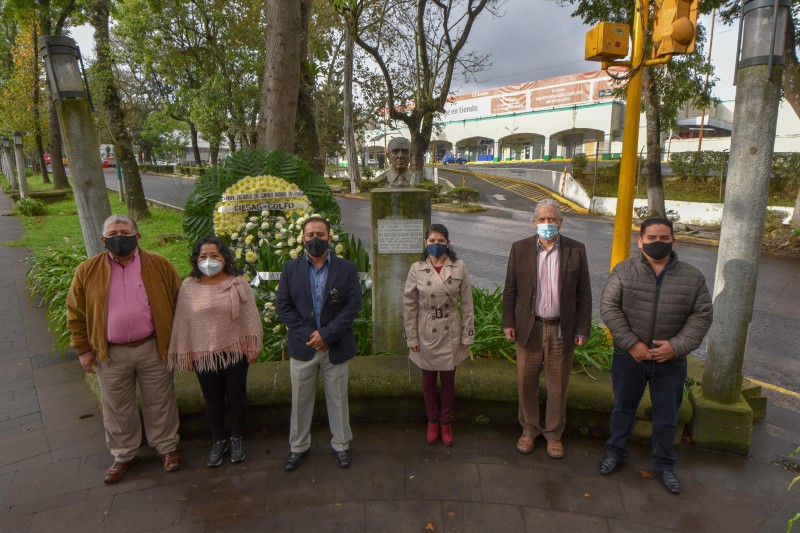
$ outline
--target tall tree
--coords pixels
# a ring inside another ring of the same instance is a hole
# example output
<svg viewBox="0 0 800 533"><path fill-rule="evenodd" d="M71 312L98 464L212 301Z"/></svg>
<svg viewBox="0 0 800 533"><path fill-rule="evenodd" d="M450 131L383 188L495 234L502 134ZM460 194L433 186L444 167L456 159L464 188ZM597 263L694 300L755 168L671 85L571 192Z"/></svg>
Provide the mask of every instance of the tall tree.
<svg viewBox="0 0 800 533"><path fill-rule="evenodd" d="M125 187L128 213L135 221L151 217L145 198L138 166L132 147L131 138L126 128L125 113L122 106L114 71L114 59L111 49L109 27L111 0L95 0L91 6L91 22L95 30L95 47L96 59L94 66L96 82L100 87L100 98L106 117L107 125L113 140L117 164L121 166Z"/></svg>
<svg viewBox="0 0 800 533"><path fill-rule="evenodd" d="M352 193L356 193L360 189L361 179L358 161L358 152L355 135L354 122L354 97L353 99L355 42L360 19L364 9L364 0L337 0L335 3L343 18L345 27L344 49L343 82L343 132L348 165L348 174Z"/></svg>
<svg viewBox="0 0 800 533"><path fill-rule="evenodd" d="M312 11L312 1L301 3L301 17L300 26L306 32L300 36L301 40L301 75L298 95L297 112L295 127L295 144L294 151L298 156L307 161L316 172L321 175L324 171L325 161L322 155L316 117L315 101L314 97L317 71L314 55L314 50L309 44L309 27Z"/></svg>
<svg viewBox="0 0 800 533"><path fill-rule="evenodd" d="M267 0L267 11L269 15L264 75L261 96L258 132L258 147L293 152L295 143L295 127L301 78L301 63L304 43L308 30L304 14L312 0L299 0L288 2L281 0Z"/></svg>
<svg viewBox="0 0 800 533"><path fill-rule="evenodd" d="M376 64L385 84L389 119L404 123L410 131L412 173L417 181L421 180L425 154L428 149L437 116L444 112L455 69L460 66L467 75L473 76L486 68L488 56L464 50L475 20L483 11L496 15L500 3L496 0L383 0L374 3L363 14L358 28L354 33L356 44L368 54Z"/></svg>

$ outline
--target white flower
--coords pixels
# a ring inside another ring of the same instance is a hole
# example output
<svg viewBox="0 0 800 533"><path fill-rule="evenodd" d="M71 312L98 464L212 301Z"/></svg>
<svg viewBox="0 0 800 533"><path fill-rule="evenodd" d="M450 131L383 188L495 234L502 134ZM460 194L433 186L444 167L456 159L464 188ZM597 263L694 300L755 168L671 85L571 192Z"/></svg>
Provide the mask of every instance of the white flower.
<svg viewBox="0 0 800 533"><path fill-rule="evenodd" d="M257 256L252 250L248 250L245 256L245 258L247 262L252 263L256 261L257 257Z"/></svg>
<svg viewBox="0 0 800 533"><path fill-rule="evenodd" d="M281 229L283 228L283 223L281 222L277 222L275 225L276 228Z"/></svg>
<svg viewBox="0 0 800 533"><path fill-rule="evenodd" d="M294 237L289 237L287 241L287 244L290 246L294 246L296 241Z"/></svg>
<svg viewBox="0 0 800 533"><path fill-rule="evenodd" d="M296 259L299 255L298 250L296 249L292 249L289 253L289 254L292 259Z"/></svg>
<svg viewBox="0 0 800 533"><path fill-rule="evenodd" d="M245 239L245 243L248 245L252 244L254 237L253 235L247 235Z"/></svg>
<svg viewBox="0 0 800 533"><path fill-rule="evenodd" d="M338 255L340 255L344 249L343 245L339 244L335 246L335 253Z"/></svg>
<svg viewBox="0 0 800 533"><path fill-rule="evenodd" d="M265 242L266 242L265 239L261 238L263 239L259 239L259 247L264 246Z"/></svg>
<svg viewBox="0 0 800 533"><path fill-rule="evenodd" d="M248 222L246 225L246 229L248 230L252 230L255 226L255 224L251 222Z"/></svg>
<svg viewBox="0 0 800 533"><path fill-rule="evenodd" d="M339 236L337 235L332 235L332 239L333 241L338 242L339 240Z"/></svg>
<svg viewBox="0 0 800 533"><path fill-rule="evenodd" d="M254 223L258 222L258 217L256 216L252 216L248 219L251 220L249 221Z"/></svg>
<svg viewBox="0 0 800 533"><path fill-rule="evenodd" d="M231 236L231 240L235 241L239 239L239 234L237 233L233 233Z"/></svg>
<svg viewBox="0 0 800 533"><path fill-rule="evenodd" d="M280 333L281 329L281 325L279 324L273 328L273 332L276 333Z"/></svg>
<svg viewBox="0 0 800 533"><path fill-rule="evenodd" d="M269 223L266 221L261 224L261 229L265 230L269 229Z"/></svg>

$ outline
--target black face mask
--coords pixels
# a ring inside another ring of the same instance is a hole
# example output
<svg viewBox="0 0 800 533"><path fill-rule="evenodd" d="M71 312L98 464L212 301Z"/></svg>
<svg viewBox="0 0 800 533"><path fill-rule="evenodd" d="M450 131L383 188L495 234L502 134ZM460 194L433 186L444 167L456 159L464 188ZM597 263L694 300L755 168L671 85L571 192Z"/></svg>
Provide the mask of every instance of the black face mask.
<svg viewBox="0 0 800 533"><path fill-rule="evenodd" d="M136 235L128 236L121 235L117 236L104 238L104 245L106 249L116 256L121 257L127 256L135 250L138 244L138 240Z"/></svg>
<svg viewBox="0 0 800 533"><path fill-rule="evenodd" d="M323 240L317 237L315 237L310 240L305 242L304 246L308 254L313 257L319 257L323 255L329 248L329 244L327 240Z"/></svg>
<svg viewBox="0 0 800 533"><path fill-rule="evenodd" d="M655 242L643 244L642 249L648 256L655 260L660 260L670 255L673 246L672 242L657 241Z"/></svg>

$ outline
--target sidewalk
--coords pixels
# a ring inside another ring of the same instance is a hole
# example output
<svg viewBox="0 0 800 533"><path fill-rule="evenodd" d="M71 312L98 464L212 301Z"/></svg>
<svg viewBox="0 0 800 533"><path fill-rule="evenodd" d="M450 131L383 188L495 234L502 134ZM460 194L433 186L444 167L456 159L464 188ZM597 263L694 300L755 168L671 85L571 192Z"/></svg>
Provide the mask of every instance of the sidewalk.
<svg viewBox="0 0 800 533"><path fill-rule="evenodd" d="M204 467L209 445L206 436L189 436L183 439L184 467L177 473L164 473L156 453L144 445L139 462L118 485L103 485L103 473L112 460L105 447L100 414L74 357L54 355L43 309L32 306L24 293L25 249L0 247L0 302L0 465L0 531L81 531L263 531L308 532L329 531L398 532L640 532L662 531L747 533L785 531L787 518L800 511L800 487L785 491L800 463L786 457L800 442L800 405L795 398L781 398L780 405L770 404L766 420L755 425L751 457L745 458L709 452L684 443L679 451L678 471L684 490L677 498L668 494L653 475L647 444L633 443L629 462L610 478L596 472L604 444L600 437L575 435L565 437L566 457L560 461L547 459L542 440L530 456L515 452L518 427L455 421L456 444L453 448L425 444L421 398L419 420L355 423L352 468L339 470L329 449L327 428L314 426L312 452L298 470L286 473L282 467L287 448L288 420L276 420L273 428L250 427L246 435L248 455L244 463L211 469ZM22 231L18 219L3 215L0 219L0 242L18 239ZM10 200L0 194L0 215L10 212Z"/></svg>

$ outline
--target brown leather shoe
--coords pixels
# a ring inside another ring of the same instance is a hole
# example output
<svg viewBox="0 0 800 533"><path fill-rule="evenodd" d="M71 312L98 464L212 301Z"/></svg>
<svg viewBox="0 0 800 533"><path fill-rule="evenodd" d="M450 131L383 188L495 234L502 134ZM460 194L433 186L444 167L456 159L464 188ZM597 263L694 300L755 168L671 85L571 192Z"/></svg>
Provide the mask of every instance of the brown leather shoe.
<svg viewBox="0 0 800 533"><path fill-rule="evenodd" d="M163 465L165 470L169 472L173 472L179 470L182 464L182 455L180 451L177 450L163 454L162 455Z"/></svg>
<svg viewBox="0 0 800 533"><path fill-rule="evenodd" d="M130 467L136 462L137 458L135 457L129 461L123 462L115 461L112 466L108 468L105 474L104 483L109 484L115 484L123 478Z"/></svg>
<svg viewBox="0 0 800 533"><path fill-rule="evenodd" d="M564 457L564 452L563 443L559 440L549 440L547 443L547 455L552 459L560 459Z"/></svg>
<svg viewBox="0 0 800 533"><path fill-rule="evenodd" d="M530 454L534 449L534 440L530 438L523 434L518 440L516 447L518 452L525 454Z"/></svg>

